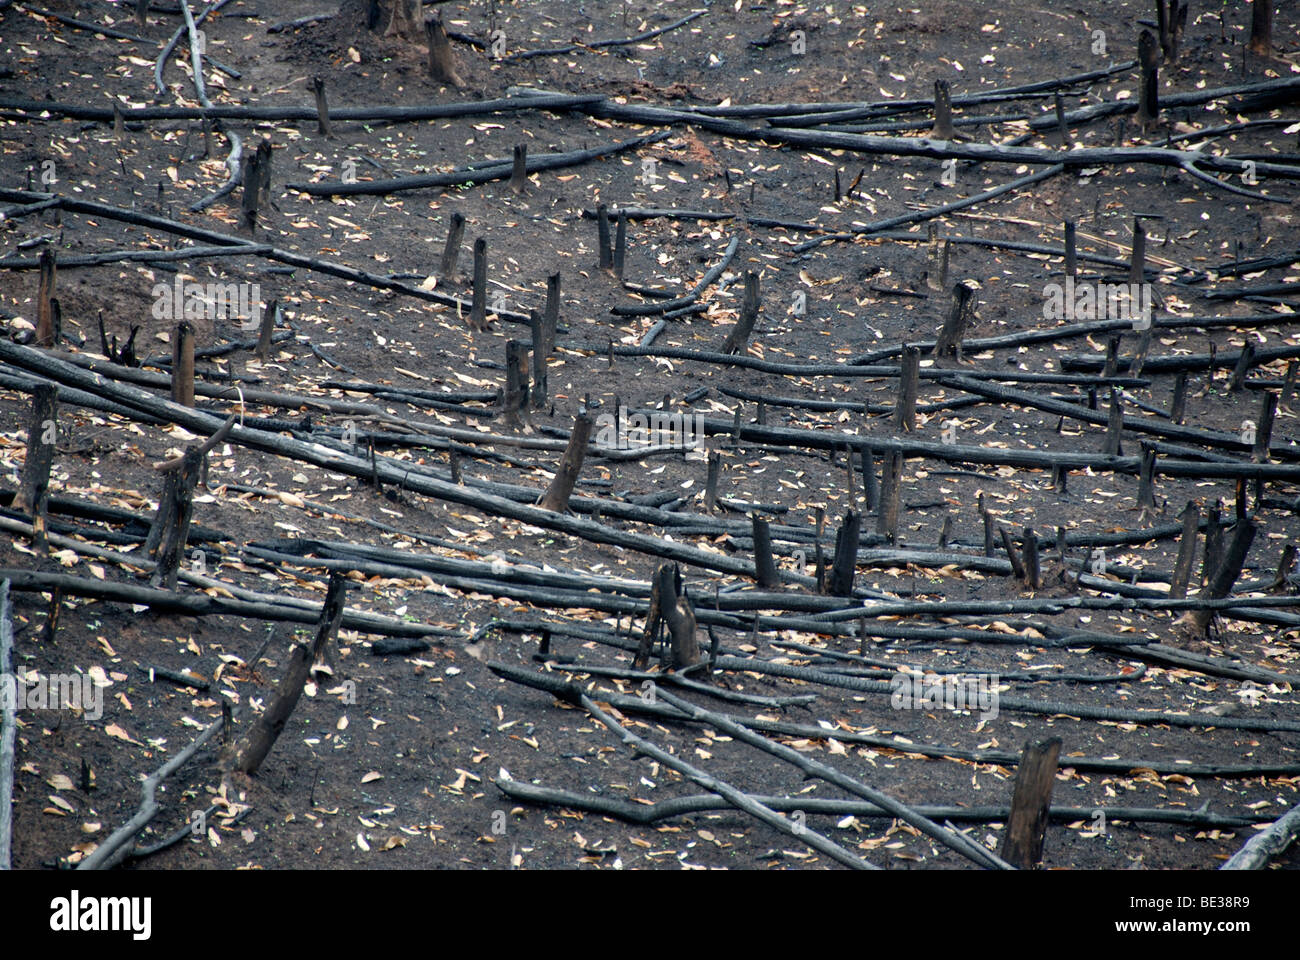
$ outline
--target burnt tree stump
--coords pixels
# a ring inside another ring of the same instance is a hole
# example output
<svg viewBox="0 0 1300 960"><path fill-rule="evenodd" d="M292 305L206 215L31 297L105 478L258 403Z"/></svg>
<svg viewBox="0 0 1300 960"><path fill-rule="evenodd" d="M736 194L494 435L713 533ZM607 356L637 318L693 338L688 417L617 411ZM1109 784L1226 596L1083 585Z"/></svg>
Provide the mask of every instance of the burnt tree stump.
<svg viewBox="0 0 1300 960"><path fill-rule="evenodd" d="M272 299L267 305L261 317L258 341L254 350L254 356L263 363L267 360L273 339L273 334L279 308L277 299Z"/></svg>
<svg viewBox="0 0 1300 960"><path fill-rule="evenodd" d="M617 220L612 258L612 269L615 277L621 281L624 277L624 270L627 236L627 214L621 210Z"/></svg>
<svg viewBox="0 0 1300 960"><path fill-rule="evenodd" d="M919 370L920 352L918 348L905 343L902 356L899 392L894 421L897 428L910 433L915 429L916 408L919 389Z"/></svg>
<svg viewBox="0 0 1300 960"><path fill-rule="evenodd" d="M526 193L528 184L527 165L527 144L516 144L513 149L513 159L512 174L509 184L510 189L517 195L521 196Z"/></svg>
<svg viewBox="0 0 1300 960"><path fill-rule="evenodd" d="M779 589L780 581L773 556L768 522L756 514L751 514L754 545L754 554L757 584L764 589Z"/></svg>
<svg viewBox="0 0 1300 960"><path fill-rule="evenodd" d="M56 329L56 318L57 302L54 296L57 272L55 254L47 248L42 250L39 259L39 282L37 300L37 320L34 343L36 347L50 348L54 347L58 333Z"/></svg>
<svg viewBox="0 0 1300 960"><path fill-rule="evenodd" d="M952 106L949 81L940 78L934 82L934 122L931 133L932 138L942 140L952 140L956 134L952 121Z"/></svg>
<svg viewBox="0 0 1300 960"><path fill-rule="evenodd" d="M531 410L544 410L548 395L547 370L547 338L544 320L536 310L530 310L530 320L532 367L532 385L529 393Z"/></svg>
<svg viewBox="0 0 1300 960"><path fill-rule="evenodd" d="M968 282L964 281L954 285L952 291L952 302L949 312L942 325L934 349L936 357L951 357L960 361L962 354L962 342L969 317L974 289Z"/></svg>
<svg viewBox="0 0 1300 960"><path fill-rule="evenodd" d="M879 506L877 517L877 533L883 536L891 543L896 543L901 494L901 479L903 459L901 451L895 450L884 454L882 458L882 478L880 487Z"/></svg>
<svg viewBox="0 0 1300 960"><path fill-rule="evenodd" d="M1252 14L1251 23L1251 35L1249 43L1250 52L1262 57L1270 57L1272 50L1272 33L1274 6L1273 0L1253 0L1251 7Z"/></svg>
<svg viewBox="0 0 1300 960"><path fill-rule="evenodd" d="M1200 513L1199 508L1194 501L1189 501L1181 514L1182 530L1178 546L1178 552L1171 580L1170 597L1174 599L1184 599L1187 595L1198 538Z"/></svg>
<svg viewBox="0 0 1300 960"><path fill-rule="evenodd" d="M194 328L188 321L182 321L175 326L172 335L171 398L176 403L189 407L194 407Z"/></svg>
<svg viewBox="0 0 1300 960"><path fill-rule="evenodd" d="M325 81L323 77L313 76L310 80L314 96L317 113L318 134L327 138L332 138L332 134L329 117L328 105L325 90Z"/></svg>
<svg viewBox="0 0 1300 960"><path fill-rule="evenodd" d="M1041 862L1052 791L1056 777L1058 757L1062 742L1058 736L1048 739L1026 744L1017 771L1010 812L999 853L1003 859L1020 869L1036 869Z"/></svg>
<svg viewBox="0 0 1300 960"><path fill-rule="evenodd" d="M459 212L453 212L450 218L448 233L441 259L438 272L438 279L445 284L451 282L459 256L465 224L465 216Z"/></svg>
<svg viewBox="0 0 1300 960"><path fill-rule="evenodd" d="M550 486L538 502L538 506L546 510L557 512L566 509L573 490L584 462L593 421L590 415L584 411L576 416L568 444Z"/></svg>
<svg viewBox="0 0 1300 960"><path fill-rule="evenodd" d="M607 272L612 272L613 266L608 209L606 204L602 203L597 206L597 219L598 268Z"/></svg>
<svg viewBox="0 0 1300 960"><path fill-rule="evenodd" d="M447 84L456 88L463 88L466 84L460 75L456 54L450 43L440 17L434 16L425 21L425 31L428 48L428 64L430 77L435 81ZM415 0L418 6L419 0Z"/></svg>
<svg viewBox="0 0 1300 960"><path fill-rule="evenodd" d="M56 416L57 388L49 384L39 384L33 391L33 401L27 432L26 456L17 492L12 505L13 509L31 516L33 529L32 544L38 554L44 554L47 547L47 515L49 479L57 443L57 423Z"/></svg>
<svg viewBox="0 0 1300 960"><path fill-rule="evenodd" d="M472 330L483 331L488 329L486 295L486 279L487 273L486 250L487 244L485 238L480 237L475 240L473 248L473 283L471 307L468 323Z"/></svg>
<svg viewBox="0 0 1300 960"><path fill-rule="evenodd" d="M858 513L850 509L845 515L843 523L837 532L835 551L832 564L829 586L829 594L836 596L851 596L856 572L856 565L860 539L861 518Z"/></svg>
<svg viewBox="0 0 1300 960"><path fill-rule="evenodd" d="M733 354L741 350L749 338L758 315L760 300L758 274L752 271L746 271L742 307L738 320L723 342L719 352L726 354Z"/></svg>
<svg viewBox="0 0 1300 960"><path fill-rule="evenodd" d="M1222 556L1201 595L1202 599L1218 600L1227 597L1240 575L1257 530L1255 522L1250 519L1239 519L1234 526L1233 535L1226 552ZM1215 615L1214 608L1190 609L1174 624L1193 638L1203 637Z"/></svg>
<svg viewBox="0 0 1300 960"><path fill-rule="evenodd" d="M1139 101L1137 114L1142 130L1145 131L1157 121L1159 113L1159 52L1157 40L1150 30L1144 28L1139 36L1138 55L1140 72L1139 89Z"/></svg>
<svg viewBox="0 0 1300 960"><path fill-rule="evenodd" d="M545 305L543 313L543 326L546 338L546 354L548 358L554 351L559 317L561 284L561 274L557 272L548 276L547 281L547 291Z"/></svg>
<svg viewBox="0 0 1300 960"><path fill-rule="evenodd" d="M502 396L501 411L506 424L517 427L521 422L521 414L526 405L529 391L527 365L527 349L524 344L517 340L511 339L506 343L506 385Z"/></svg>

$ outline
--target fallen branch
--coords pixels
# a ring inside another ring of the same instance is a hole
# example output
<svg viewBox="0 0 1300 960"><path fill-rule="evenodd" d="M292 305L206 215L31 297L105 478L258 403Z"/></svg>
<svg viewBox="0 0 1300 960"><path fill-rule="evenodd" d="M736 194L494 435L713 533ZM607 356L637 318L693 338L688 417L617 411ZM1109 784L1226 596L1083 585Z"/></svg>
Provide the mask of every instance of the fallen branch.
<svg viewBox="0 0 1300 960"><path fill-rule="evenodd" d="M13 589L24 592L46 592L57 589L66 595L146 606L157 611L194 616L229 615L306 624L318 622L321 604L295 598L261 596L261 600L239 600L236 595L241 592L251 594L232 584L181 571L180 578L208 588L226 592L232 596L197 595L95 579L11 568L0 570L0 578L10 578ZM452 632L440 628L357 611L349 611L344 614L343 626L362 632L383 635L416 637L445 636ZM153 568L151 562L118 554L122 561L147 570ZM75 541L72 548L89 553L91 545ZM100 555L112 551L95 551Z"/></svg>
<svg viewBox="0 0 1300 960"><path fill-rule="evenodd" d="M160 96L167 92L162 76L165 66L181 37L204 23L213 13L218 12L232 0L215 0L189 23L184 23L176 29L163 48L155 62L154 69L154 80L156 94ZM121 111L124 120L131 111ZM209 104L205 109L211 109Z"/></svg>
<svg viewBox="0 0 1300 960"><path fill-rule="evenodd" d="M277 33L316 23L333 19L335 13L319 13L269 25L266 31L268 33Z"/></svg>
<svg viewBox="0 0 1300 960"><path fill-rule="evenodd" d="M664 26L645 31L632 37L618 39L600 40L582 44L572 44L560 47L538 49L511 54L500 59L504 61L514 61L531 59L545 56L564 55L576 52L636 44L656 37L685 25L706 14L709 9L701 9Z"/></svg>
<svg viewBox="0 0 1300 960"><path fill-rule="evenodd" d="M142 261L151 263L217 257L261 255L270 252L273 248L268 244L253 244L245 247L219 246L198 246L168 250L120 250L77 257L61 257L58 262L59 269L95 266L112 263ZM2 258L0 262L0 268L22 270L39 269L39 260L32 258Z"/></svg>
<svg viewBox="0 0 1300 960"><path fill-rule="evenodd" d="M468 117L521 110L549 110L562 111L604 99L598 95L557 95L512 97L444 104L425 104L418 106L368 106L330 109L330 121L378 122L410 122ZM120 109L121 117L127 122L182 120L224 119L253 122L317 121L318 113L314 107L284 106L244 106L220 104L210 107L144 107ZM15 97L0 97L0 107L106 123L114 122L113 109L75 104ZM185 32L183 26L175 36L173 43ZM196 23L203 22L201 14Z"/></svg>
<svg viewBox="0 0 1300 960"><path fill-rule="evenodd" d="M640 356L687 360L757 370L763 372L795 377L836 377L855 378L900 376L899 365L858 366L847 363L792 363L768 360L757 357L675 347L650 348L618 345L613 348L615 356ZM962 375L976 379L1031 383L1064 384L1087 386L1107 385L1133 387L1149 386L1151 381L1139 378L1105 377L1049 373L1030 373L1015 371L994 371L962 369ZM940 380L952 375L954 370L928 366L918 371L921 379ZM580 349L576 344L572 349Z"/></svg>
<svg viewBox="0 0 1300 960"><path fill-rule="evenodd" d="M273 260L380 289L389 290L468 312L473 305L461 299L415 286L381 275L273 247L262 255ZM59 206L68 211L98 216L159 230L196 240L226 244L246 252L257 245L243 238L185 224L181 222L95 202L84 201L64 196ZM0 198L26 200L35 199L50 199L51 195L20 191L0 190ZM529 315L510 310L494 311L500 319L529 324Z"/></svg>
<svg viewBox="0 0 1300 960"><path fill-rule="evenodd" d="M1088 337L1097 334L1132 330L1132 320L1100 320L1079 322L1066 322L1054 327L1037 328L984 338L967 339L963 343L964 349L971 353L1001 349L1016 349L1022 346ZM1168 329L1279 326L1286 324L1286 315L1261 314L1238 317L1180 317L1152 318L1152 329ZM901 355L904 345L896 344L852 357L847 362L852 365L869 365ZM932 351L937 341L917 341L912 343L924 352ZM917 242L926 242L922 234L907 234L902 236ZM976 238L944 238L953 243L962 243ZM1114 260L1112 266L1127 267L1126 261ZM1104 359L1094 368L1099 371L1106 365ZM1150 361L1146 361L1143 370L1148 371ZM1083 260L1086 256L1080 251L1077 258ZM1043 248L1040 252L1057 252Z"/></svg>
<svg viewBox="0 0 1300 960"><path fill-rule="evenodd" d="M226 164L228 175L226 182L214 192L192 204L189 208L191 212L200 212L234 191L241 181L243 172L242 167L242 155L243 147L241 138L232 130L222 129L230 144Z"/></svg>
<svg viewBox="0 0 1300 960"><path fill-rule="evenodd" d="M707 790L724 798L729 804L765 824L854 869L865 870L880 869L812 830L791 822L785 817L753 800L746 794L631 732L606 713L575 684L508 665L488 662L489 669L505 679L545 690L584 709L636 752L653 758L664 766L677 771Z"/></svg>
<svg viewBox="0 0 1300 960"><path fill-rule="evenodd" d="M94 23L81 20L41 8L31 6L24 4L24 9L31 14L56 21L70 27L116 39L122 39L142 43L151 43L150 39L137 35L128 33Z"/></svg>
<svg viewBox="0 0 1300 960"><path fill-rule="evenodd" d="M314 196L384 195L408 190L478 184L511 178L514 171L513 161L503 161L486 167L461 168L447 173L424 175L372 181L317 183L286 183L285 188ZM586 149L554 154L528 155L526 162L526 174L572 166L635 149L667 138L668 133L657 133Z"/></svg>
<svg viewBox="0 0 1300 960"><path fill-rule="evenodd" d="M922 755L930 758L959 760L982 764L1013 765L1018 762L1019 754L994 749L968 749L942 744L931 744L879 734L865 733L839 727L832 731L820 726L749 717L731 717L756 730L821 741L831 736L840 741ZM1069 767L1081 770L1093 770L1127 774L1137 770L1152 770L1161 775L1181 774L1193 777L1201 776L1240 779L1253 779L1263 776L1290 776L1300 772L1300 763L1279 763L1255 765L1196 764L1180 758L1136 759L1085 757L1069 757ZM539 632L609 643L612 634L578 625L549 621L500 621L496 626L523 632ZM695 722L672 709L639 696L601 694L618 711L687 723Z"/></svg>
<svg viewBox="0 0 1300 960"><path fill-rule="evenodd" d="M1059 163L1045 169L1014 180L1000 186L966 198L938 206L873 222L853 229L847 232L817 236L792 247L791 252L800 253L828 242L851 240L857 237L876 233L909 223L918 223L939 218L949 213L975 205L1047 180L1063 172L1066 165Z"/></svg>
<svg viewBox="0 0 1300 960"><path fill-rule="evenodd" d="M739 440L806 449L843 450L846 446L857 452L865 450L899 452L908 457L921 457L948 462L992 464L1041 469L1057 466L1070 469L1090 469L1137 475L1140 471L1141 458L1088 453L1076 450L1054 451L997 448L843 433L838 431L774 427L744 423L738 428L730 421L700 417L696 424L707 435L735 436ZM1155 472L1161 475L1206 478L1256 478L1300 482L1300 465L1239 462L1207 462L1166 458L1157 462Z"/></svg>
<svg viewBox="0 0 1300 960"><path fill-rule="evenodd" d="M789 747L772 741L721 714L704 709L660 689L656 695L689 717L715 725L737 739L786 761L801 770L806 776L819 778L841 789L871 802L930 837L983 867L991 869L1012 869L987 849L959 833L947 830L901 802Z"/></svg>
<svg viewBox="0 0 1300 960"><path fill-rule="evenodd" d="M1219 869L1224 870L1256 870L1265 868L1269 860L1285 851L1300 832L1300 805L1297 805L1262 832L1249 839L1244 846Z"/></svg>
<svg viewBox="0 0 1300 960"><path fill-rule="evenodd" d="M943 381L952 387L1005 404L1034 408L1091 424L1105 426L1109 420L1107 414L1089 409L1085 406L1006 387L968 379L957 373ZM1125 416L1121 419L1124 430L1193 443L1215 448L1239 451L1251 451L1253 443L1243 443L1238 434L1171 424L1166 425L1153 422L1148 418ZM1300 446L1275 442L1268 447L1271 453L1285 459L1300 460Z"/></svg>
<svg viewBox="0 0 1300 960"><path fill-rule="evenodd" d="M364 458L265 431L235 426L230 441L363 478L377 477L384 483L403 485L406 489L591 541L617 545L707 569L750 577L754 576L753 563L647 535L616 530L605 525L519 503L411 470L411 465L384 457ZM104 378L48 356L34 349L0 341L0 359L126 403L137 409L169 419L195 433L213 434L221 425L219 417L188 408ZM782 571L783 580L811 584L811 578ZM1251 465L1257 469L1278 469L1277 465Z"/></svg>
<svg viewBox="0 0 1300 960"><path fill-rule="evenodd" d="M156 792L162 782L196 754L201 747L223 728L225 722L223 717L213 721L181 752L151 773L142 784L142 802L136 814L122 826L117 829L77 865L77 870L101 870L110 869L125 860L130 853L136 836L153 818L160 808L156 800Z"/></svg>
<svg viewBox="0 0 1300 960"><path fill-rule="evenodd" d="M1214 354L1189 354L1147 358L1142 365L1143 373L1164 373L1186 371L1191 372L1235 367L1241 359L1242 350L1219 351ZM1071 354L1067 354L1059 357L1058 361L1062 370L1070 370L1083 372L1102 371L1106 365L1106 357ZM1253 356L1255 365L1266 364L1276 360L1300 357L1300 346L1282 346L1254 350ZM1131 368L1133 362L1131 357L1121 357L1117 359L1116 372L1122 372ZM1285 323L1285 315L1278 315L1278 323Z"/></svg>
<svg viewBox="0 0 1300 960"><path fill-rule="evenodd" d="M682 796L648 803L633 802L546 787L516 780L498 779L493 784L510 799L614 817L628 823L647 826L696 814L732 809L711 795ZM1248 826L1255 821L1253 817L1211 813L1205 807L1195 810L1131 807L1070 807L1056 806L1049 809L1049 819L1059 823L1093 820L1100 810L1108 822L1152 822L1227 828ZM894 819L896 815L875 804L861 800L751 795L752 799L778 812L814 814L838 817L851 816L876 819ZM934 821L948 820L977 823L1006 822L1010 808L1006 806L948 806L925 804L911 807L917 813Z"/></svg>
<svg viewBox="0 0 1300 960"><path fill-rule="evenodd" d="M616 305L611 308L611 313L618 315L643 316L658 315L685 308L696 302L701 293L718 279L733 259L739 247L740 237L733 237L718 263L708 270L686 295L652 304Z"/></svg>
<svg viewBox="0 0 1300 960"><path fill-rule="evenodd" d="M9 871L11 867L13 782L14 778L16 730L16 703L10 689L0 685L0 871ZM10 581L4 578L0 583L0 684L8 684L13 676L12 661L13 639L10 599Z"/></svg>
<svg viewBox="0 0 1300 960"><path fill-rule="evenodd" d="M1077 718L1146 724L1166 724L1172 726L1296 732L1300 732L1300 721L1226 718L1211 714L1179 713L1125 710L1059 701L1038 701L1016 696L999 695L997 702L998 709L1048 716L1061 715ZM893 695L892 683L848 676L815 669L750 658L718 657L716 664L718 669L753 672L813 682L868 693Z"/></svg>

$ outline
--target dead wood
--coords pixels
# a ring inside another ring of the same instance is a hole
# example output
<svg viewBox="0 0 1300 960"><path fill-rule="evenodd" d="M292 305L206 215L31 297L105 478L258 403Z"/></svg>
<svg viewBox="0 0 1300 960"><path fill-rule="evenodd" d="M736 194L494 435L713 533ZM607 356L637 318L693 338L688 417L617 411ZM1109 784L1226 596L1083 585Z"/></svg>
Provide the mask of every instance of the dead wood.
<svg viewBox="0 0 1300 960"><path fill-rule="evenodd" d="M546 787L522 781L499 779L493 782L504 795L516 801L595 813L638 825L648 826L697 814L730 809L730 805L711 795L680 796L648 803L623 801L591 794ZM839 818L847 816L878 819L897 819L895 814L875 804L861 800L843 800L808 797L768 796L751 794L752 799L776 811L786 813L802 812ZM1194 810L1108 806L1104 808L1108 822L1158 822L1228 828L1250 826L1253 818L1214 813L1205 808ZM910 807L914 812L935 822L948 821L983 823L1001 823L1007 820L1011 807L994 805L958 806L915 804ZM1098 808L1053 806L1048 811L1049 821L1056 823L1093 820ZM1071 767L1079 765L1071 757Z"/></svg>
<svg viewBox="0 0 1300 960"><path fill-rule="evenodd" d="M468 167L441 174L434 174L370 181L359 180L352 183L337 181L314 183L286 183L284 188L315 196L385 195L402 191L485 183L497 180L507 180L514 175L514 160L505 160L485 166ZM527 174L579 165L597 159L630 150L664 139L668 134L657 133L586 149L553 154L542 154L526 157ZM340 110L332 113L336 118L345 112Z"/></svg>
<svg viewBox="0 0 1300 960"><path fill-rule="evenodd" d="M719 352L732 355L742 349L749 337L757 319L760 305L759 280L757 273L748 270L745 275L743 301L738 320L723 342Z"/></svg>
<svg viewBox="0 0 1300 960"><path fill-rule="evenodd" d="M40 275L37 302L38 317L34 342L37 347L51 348L55 346L58 334L56 323L57 300L55 299L56 269L55 255L49 248L42 250L40 257Z"/></svg>
<svg viewBox="0 0 1300 960"><path fill-rule="evenodd" d="M37 551L44 553L44 545L50 472L56 449L58 430L56 388L42 384L34 389L32 407L27 429L26 455L17 493L12 508L33 518L34 538Z"/></svg>
<svg viewBox="0 0 1300 960"><path fill-rule="evenodd" d="M1243 847L1219 869L1226 870L1256 870L1266 868L1270 860L1284 852L1300 833L1300 805L1297 805L1262 832L1250 838Z"/></svg>
<svg viewBox="0 0 1300 960"><path fill-rule="evenodd" d="M537 687L542 680L549 681L543 688L561 698L585 709L625 744L682 774L705 789L722 797L736 808L847 866L864 870L878 868L805 826L794 824L783 816L750 799L746 794L631 732L607 714L574 684L499 663L488 663L489 668L498 675L515 682Z"/></svg>
<svg viewBox="0 0 1300 960"><path fill-rule="evenodd" d="M578 52L637 44L656 37L685 25L708 13L707 8L693 12L681 18L663 26L647 30L630 37L619 39L596 40L589 43L573 44L557 47L536 49L509 54L501 59L505 61L525 60L548 56L561 56Z"/></svg>
<svg viewBox="0 0 1300 960"><path fill-rule="evenodd" d="M156 797L158 788L163 781L187 762L216 734L225 727L224 717L210 722L204 730L184 749L151 773L142 784L142 802L137 812L124 824L107 837L89 854L76 865L77 870L95 870L110 869L119 864L129 856L136 836L157 814L159 807Z"/></svg>
<svg viewBox="0 0 1300 960"><path fill-rule="evenodd" d="M986 849L960 834L947 830L920 814L916 810L828 765L815 760L792 748L769 739L719 713L707 710L665 691L658 691L658 697L687 716L712 724L739 740L792 764L810 778L815 777L873 803L963 856L986 868L1009 869L1007 865Z"/></svg>
<svg viewBox="0 0 1300 960"><path fill-rule="evenodd" d="M14 778L16 731L16 700L5 691L0 697L0 872L11 869L13 789ZM10 583L8 579L0 579L0 677L7 678L12 676L13 629L11 616Z"/></svg>
<svg viewBox="0 0 1300 960"><path fill-rule="evenodd" d="M410 41L416 41L423 38L423 21L422 6L419 0L390 0L389 22L384 32L384 36L393 36Z"/></svg>
<svg viewBox="0 0 1300 960"><path fill-rule="evenodd" d="M574 425L569 441L551 484L548 489L538 502L540 509L550 511L564 511L567 507L574 486L581 471L585 457L593 419L584 411L575 417Z"/></svg>
<svg viewBox="0 0 1300 960"><path fill-rule="evenodd" d="M1198 599L1207 600L1220 600L1227 597L1239 577L1257 530L1255 522L1249 519L1237 522L1227 550L1218 559L1204 591ZM1208 606L1190 610L1178 620L1177 626L1194 638L1203 637L1214 616L1214 609ZM1207 546L1207 558L1211 555Z"/></svg>
<svg viewBox="0 0 1300 960"><path fill-rule="evenodd" d="M1251 7L1251 34L1249 42L1249 49L1258 56L1265 57L1271 56L1272 50L1272 32L1274 8L1274 0L1253 0Z"/></svg>
<svg viewBox="0 0 1300 960"><path fill-rule="evenodd" d="M255 774L287 723L300 697L314 664L326 653L327 647L333 641L343 617L347 581L341 576L332 574L314 639L310 645L295 644L290 652L284 673L276 689L274 697L248 730L237 742L224 762L225 768L251 775Z"/></svg>
<svg viewBox="0 0 1300 960"><path fill-rule="evenodd" d="M458 60L448 38L439 14L424 21L424 30L428 47L428 62L430 77L436 81L460 88L465 87L465 82L460 76ZM417 9L418 14L419 0L413 0ZM395 0L399 5L403 0Z"/></svg>
<svg viewBox="0 0 1300 960"><path fill-rule="evenodd" d="M1051 795L1057 772L1057 760L1062 742L1059 736L1026 745L1018 766L1010 812L1000 851L1001 855L1020 869L1035 869L1042 858L1045 830L1047 826Z"/></svg>
<svg viewBox="0 0 1300 960"><path fill-rule="evenodd" d="M657 304L618 305L611 308L611 313L627 316L663 314L682 309L694 303L707 287L711 285L720 277L736 254L739 248L740 238L735 236L729 243L718 263L711 267L686 295L670 299ZM625 348L615 348L616 354Z"/></svg>

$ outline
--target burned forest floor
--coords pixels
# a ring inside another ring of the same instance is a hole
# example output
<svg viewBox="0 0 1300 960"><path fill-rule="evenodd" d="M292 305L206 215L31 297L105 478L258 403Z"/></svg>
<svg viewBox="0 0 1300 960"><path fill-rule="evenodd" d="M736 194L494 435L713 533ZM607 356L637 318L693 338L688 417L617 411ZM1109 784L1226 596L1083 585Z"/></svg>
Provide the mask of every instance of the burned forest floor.
<svg viewBox="0 0 1300 960"><path fill-rule="evenodd" d="M76 866L139 809L142 782L232 707L235 738L271 703L295 643L310 642L332 570L349 580L331 673L316 674L256 774L227 773L220 734L166 779L126 868L834 869L837 860L713 796L670 763L633 751L582 706L501 675L505 668L572 681L622 727L884 869L972 869L973 862L902 819L668 704L673 696L734 719L998 851L1023 747L1061 739L1042 865L1052 869L1214 869L1300 801L1300 580L1281 558L1300 537L1300 221L1300 6L1278 3L1270 56L1249 52L1249 7L1193 5L1176 60L1159 64L1160 115L1139 123L1138 34L1154 27L1154 4L787 3L438 3L461 85L431 79L425 38L369 28L365 3L344 2L331 17L284 28L333 4L234 0L202 23L205 95L214 106L288 112L226 117L205 132L181 15L157 3L141 28L125 3L0 3L0 578L11 577L15 673L87 676L103 708L18 710L13 865L29 869ZM150 587L149 533L169 461L235 416L235 428L208 456L172 601L95 595L99 587ZM678 562L706 664L683 686L664 676L657 647L645 674L632 670L658 568ZM257 357L257 319L204 308L191 315L199 417L183 423L169 401L179 283L235 289L274 314L274 342ZM33 389L60 385L45 551L12 503L26 464ZM1073 223L1079 286L1150 285L1150 320L1051 314ZM529 351L552 275L560 274L556 344L526 397L508 379L508 342ZM232 133L248 154L270 143L270 182L250 227L241 186L193 211L228 180ZM580 413L594 428L568 511L539 510ZM991 699L983 704L899 703L900 677L971 677ZM1254 530L1242 567L1203 631L1188 623L1245 526ZM840 528L851 511L860 530L850 596L826 592ZM37 347L43 252L53 254L62 341ZM618 434L618 408L679 417L680 434ZM1198 521L1186 605L1170 600L1189 503ZM529 161L608 146L603 156L540 168L512 187L508 165L521 143ZM768 521L779 585L756 585L752 515ZM905 344L921 347L913 423L897 417ZM626 238L621 280L602 266L597 210ZM959 299L968 290L960 351L930 349ZM932 137L937 80L951 88L955 138ZM751 272L760 294L752 332L729 354ZM484 324L471 311L475 241L485 240ZM1059 92L1073 151L1096 151L1094 162L1066 162L1054 112ZM454 270L438 272L454 214L465 224ZM105 362L100 327L118 348L135 332L130 368ZM626 816L684 796L709 798L640 823ZM1040 571L1017 577L1001 531L1019 563L1031 538ZM154 60L178 28L182 38L154 89ZM379 181L446 175L440 185L385 190ZM330 130L317 123L312 77L323 79ZM87 20L138 39L102 36L49 15ZM1025 153L987 159L977 146L1015 141ZM1043 176L965 207L957 203L1036 174ZM384 109L449 107L414 120ZM1300 867L1294 845L1272 867Z"/></svg>

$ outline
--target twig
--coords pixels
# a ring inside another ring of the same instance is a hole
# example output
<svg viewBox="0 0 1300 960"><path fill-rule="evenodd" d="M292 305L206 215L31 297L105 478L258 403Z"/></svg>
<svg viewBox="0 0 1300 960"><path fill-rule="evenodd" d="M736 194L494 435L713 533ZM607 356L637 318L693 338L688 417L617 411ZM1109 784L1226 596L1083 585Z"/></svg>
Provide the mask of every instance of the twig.
<svg viewBox="0 0 1300 960"><path fill-rule="evenodd" d="M213 721L182 751L147 777L142 786L142 802L135 815L122 826L117 829L76 866L77 870L98 870L109 869L119 864L129 856L134 838L155 816L159 808L155 798L159 784L183 765L224 726L224 717Z"/></svg>
<svg viewBox="0 0 1300 960"><path fill-rule="evenodd" d="M120 31L94 23L77 19L40 8L23 5L27 11L38 16L51 19L75 29L91 32L112 38L128 40L143 43L151 43L149 39L141 36Z"/></svg>
<svg viewBox="0 0 1300 960"><path fill-rule="evenodd" d="M940 217L957 210L963 209L1051 178L1064 171L1065 165L1058 163L1043 170L1025 176L979 194L943 205L870 223L847 232L814 237L791 248L792 252L799 253L828 242L843 241L893 228L902 224L922 222Z"/></svg>
<svg viewBox="0 0 1300 960"><path fill-rule="evenodd" d="M277 33L315 23L334 19L335 13L330 12L311 15L287 21L282 21L268 26L266 33Z"/></svg>
<svg viewBox="0 0 1300 960"><path fill-rule="evenodd" d="M563 55L575 52L635 44L656 37L685 25L706 14L708 10L703 8L665 26L652 29L631 37L620 39L601 40L583 44L573 44L561 47L530 50L508 55L501 60L505 61L522 60L555 55Z"/></svg>
<svg viewBox="0 0 1300 960"><path fill-rule="evenodd" d="M214 448L217 444L222 442L228 437L238 418L236 415L231 415L219 429L195 449L195 453L200 457L204 456ZM178 469L184 463L185 457L183 456L153 464L154 469L161 472Z"/></svg>
<svg viewBox="0 0 1300 960"><path fill-rule="evenodd" d="M686 295L652 304L617 305L611 308L611 313L618 315L645 316L663 314L689 306L695 302L703 291L720 277L732 260L739 248L740 237L732 238L719 261L698 281Z"/></svg>
<svg viewBox="0 0 1300 960"><path fill-rule="evenodd" d="M405 177L373 181L305 183L286 183L284 187L313 196L384 195L409 190L483 183L511 178L514 171L513 161L503 161L486 167L464 168L446 173ZM529 155L525 167L527 174L571 166L630 150L665 139L669 134L660 132L587 149L551 154Z"/></svg>

